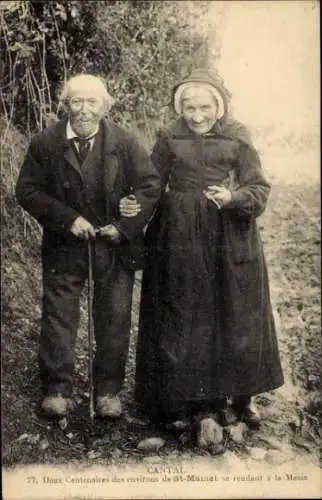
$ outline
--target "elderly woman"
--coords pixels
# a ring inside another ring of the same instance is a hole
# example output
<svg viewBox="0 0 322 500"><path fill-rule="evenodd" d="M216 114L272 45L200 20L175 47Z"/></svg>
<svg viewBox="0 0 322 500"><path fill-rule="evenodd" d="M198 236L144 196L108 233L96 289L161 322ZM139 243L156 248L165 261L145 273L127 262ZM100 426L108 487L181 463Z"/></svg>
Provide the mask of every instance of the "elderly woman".
<svg viewBox="0 0 322 500"><path fill-rule="evenodd" d="M227 399L232 400L233 413L253 428L258 428L261 420L250 398L254 395L282 386L283 379L269 294L268 279L260 237L255 219L264 212L271 187L263 176L259 157L251 143L245 127L228 119L228 103L229 95L211 71L196 70L174 88L173 103L179 119L165 132L160 134L152 153L152 159L161 176L163 195L146 233L149 256L143 279L141 310L138 341L135 397L144 410L152 417L179 424L196 411L217 413L222 424L227 424ZM121 213L128 216L136 214L141 205L134 200L121 200Z"/></svg>

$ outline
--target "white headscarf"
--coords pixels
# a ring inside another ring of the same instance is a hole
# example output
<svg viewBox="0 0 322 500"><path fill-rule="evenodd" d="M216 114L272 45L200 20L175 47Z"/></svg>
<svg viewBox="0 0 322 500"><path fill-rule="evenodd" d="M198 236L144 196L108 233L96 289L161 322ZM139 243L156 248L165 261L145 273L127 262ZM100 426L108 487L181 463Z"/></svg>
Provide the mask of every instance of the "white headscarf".
<svg viewBox="0 0 322 500"><path fill-rule="evenodd" d="M177 114L181 115L181 103L183 99L183 95L186 90L191 89L202 89L209 92L213 96L217 103L218 108L217 111L218 114L217 119L222 118L225 112L225 107L224 100L220 92L212 85L207 83L200 82L188 82L184 83L178 87L174 95L174 108Z"/></svg>

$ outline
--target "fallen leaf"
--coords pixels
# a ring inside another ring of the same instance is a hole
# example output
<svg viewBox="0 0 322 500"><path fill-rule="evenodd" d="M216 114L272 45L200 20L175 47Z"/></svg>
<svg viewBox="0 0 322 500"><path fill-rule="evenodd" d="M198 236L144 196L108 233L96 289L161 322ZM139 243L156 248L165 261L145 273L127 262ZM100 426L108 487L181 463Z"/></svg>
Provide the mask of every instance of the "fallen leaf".
<svg viewBox="0 0 322 500"><path fill-rule="evenodd" d="M28 439L30 435L25 433L21 435L17 438L17 440L15 441L20 442Z"/></svg>
<svg viewBox="0 0 322 500"><path fill-rule="evenodd" d="M23 434L17 438L17 442L27 441L27 442L31 444L36 444L39 440L41 435L37 434L36 435L30 434L25 433Z"/></svg>
<svg viewBox="0 0 322 500"><path fill-rule="evenodd" d="M272 449L281 450L283 445L277 439L268 437L260 436L259 437L260 441L264 442L266 444Z"/></svg>
<svg viewBox="0 0 322 500"><path fill-rule="evenodd" d="M93 442L93 446L104 446L105 444L109 444L111 440L109 435L107 435L102 438L97 439Z"/></svg>
<svg viewBox="0 0 322 500"><path fill-rule="evenodd" d="M87 458L91 460L94 459L101 457L101 453L100 451L90 450L87 454Z"/></svg>
<svg viewBox="0 0 322 500"><path fill-rule="evenodd" d="M58 421L58 424L61 430L65 430L66 429L68 425L68 421L67 421L66 417L63 418Z"/></svg>
<svg viewBox="0 0 322 500"><path fill-rule="evenodd" d="M47 438L43 439L39 444L39 448L41 451L45 451L50 445L50 444Z"/></svg>
<svg viewBox="0 0 322 500"><path fill-rule="evenodd" d="M230 438L236 443L238 444L242 444L245 442L244 435L244 434L247 430L247 426L243 422L239 422L239 423L235 425L229 426L228 430Z"/></svg>
<svg viewBox="0 0 322 500"><path fill-rule="evenodd" d="M37 434L35 435L31 435L29 439L28 440L30 444L37 444L39 442L40 436L41 435Z"/></svg>
<svg viewBox="0 0 322 500"><path fill-rule="evenodd" d="M119 448L115 448L111 453L112 457L116 459L118 459L122 456L122 452Z"/></svg>
<svg viewBox="0 0 322 500"><path fill-rule="evenodd" d="M140 427L147 427L149 424L149 422L138 418L130 415L128 414L124 414L124 418L125 420L128 424Z"/></svg>

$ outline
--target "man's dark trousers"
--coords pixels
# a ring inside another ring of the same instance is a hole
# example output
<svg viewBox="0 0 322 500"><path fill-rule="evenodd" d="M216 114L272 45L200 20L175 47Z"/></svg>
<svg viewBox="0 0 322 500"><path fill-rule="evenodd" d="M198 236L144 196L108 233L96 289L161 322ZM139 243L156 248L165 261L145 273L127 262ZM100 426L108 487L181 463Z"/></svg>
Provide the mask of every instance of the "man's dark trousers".
<svg viewBox="0 0 322 500"><path fill-rule="evenodd" d="M93 264L94 290L93 317L96 345L96 350L93 369L95 392L96 397L108 394L116 394L120 389L124 379L130 334L132 294L134 279L134 271L124 268L118 254L117 249L100 237L94 241ZM39 353L40 369L45 395L53 395L59 393L66 397L70 397L72 393L72 387L74 364L74 350L80 315L80 297L86 280L88 276L88 263L87 242L82 247L75 256L76 261L72 272L59 272L54 269L44 269L43 276L43 306Z"/></svg>

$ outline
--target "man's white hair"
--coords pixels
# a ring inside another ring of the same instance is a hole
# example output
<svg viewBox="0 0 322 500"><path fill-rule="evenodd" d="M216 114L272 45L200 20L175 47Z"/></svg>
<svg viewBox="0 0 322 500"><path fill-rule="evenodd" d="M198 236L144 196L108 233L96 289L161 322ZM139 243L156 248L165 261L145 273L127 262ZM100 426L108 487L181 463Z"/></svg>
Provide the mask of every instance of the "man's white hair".
<svg viewBox="0 0 322 500"><path fill-rule="evenodd" d="M108 92L106 84L103 79L97 76L92 75L88 74L81 74L72 77L66 81L61 92L60 101L63 105L67 103L70 96L75 89L89 89L93 90L93 97L99 97L103 98L106 103L108 109L111 108L115 101L113 97Z"/></svg>

